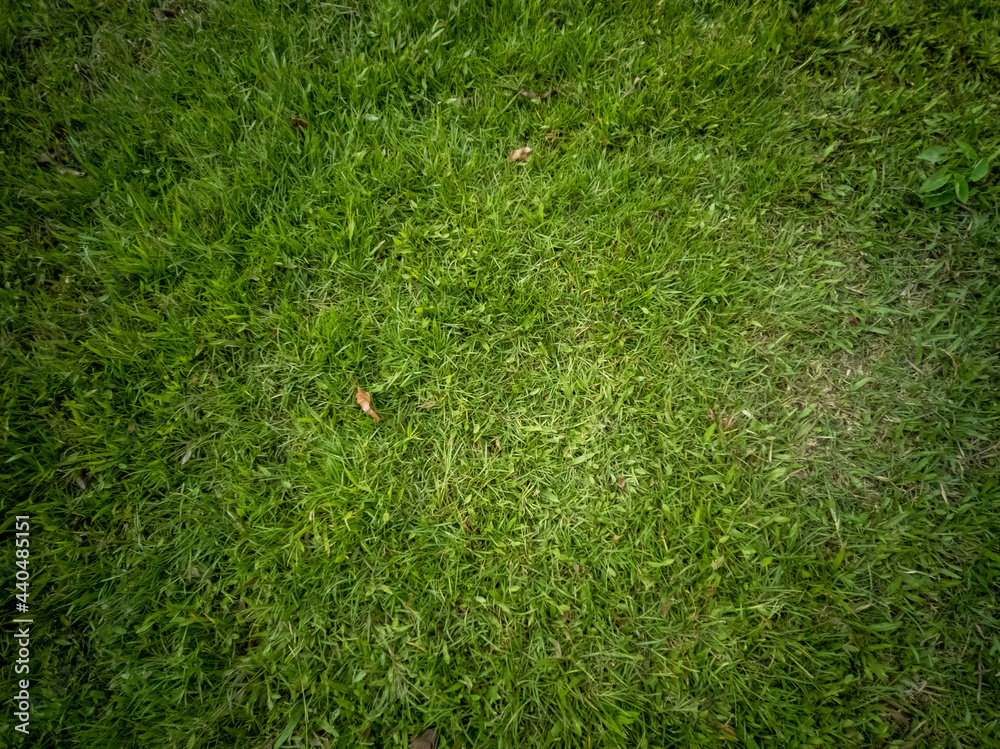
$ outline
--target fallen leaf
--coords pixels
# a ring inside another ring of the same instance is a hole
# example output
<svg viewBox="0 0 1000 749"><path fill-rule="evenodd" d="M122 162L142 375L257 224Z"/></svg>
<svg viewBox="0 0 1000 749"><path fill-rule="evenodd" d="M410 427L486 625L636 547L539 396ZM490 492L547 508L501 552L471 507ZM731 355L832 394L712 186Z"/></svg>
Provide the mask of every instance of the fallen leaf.
<svg viewBox="0 0 1000 749"><path fill-rule="evenodd" d="M85 173L75 170L56 164L54 167L55 171L59 174L80 177L86 176Z"/></svg>
<svg viewBox="0 0 1000 749"><path fill-rule="evenodd" d="M723 423L725 428L727 429L731 428L735 420L735 415L731 415L726 417Z"/></svg>
<svg viewBox="0 0 1000 749"><path fill-rule="evenodd" d="M304 137L305 133L309 127L309 123L305 120L297 117L292 117L290 120L290 124L291 128L295 134L301 137Z"/></svg>
<svg viewBox="0 0 1000 749"><path fill-rule="evenodd" d="M562 658L562 652L561 647L559 642L553 639L554 651L554 656L557 660Z"/></svg>
<svg viewBox="0 0 1000 749"><path fill-rule="evenodd" d="M715 420L716 416L714 411L712 408L708 408L707 412L710 420Z"/></svg>
<svg viewBox="0 0 1000 749"><path fill-rule="evenodd" d="M419 406L419 408L424 409L429 409L435 407L437 404L437 402L433 400L428 400Z"/></svg>
<svg viewBox="0 0 1000 749"><path fill-rule="evenodd" d="M82 475L77 475L75 478L76 483L81 490L86 490L87 484L85 480Z"/></svg>
<svg viewBox="0 0 1000 749"><path fill-rule="evenodd" d="M622 475L618 477L617 482L618 486L623 489L625 485L626 481L626 475Z"/></svg>
<svg viewBox="0 0 1000 749"><path fill-rule="evenodd" d="M193 447L189 447L180 461L181 465L183 465L187 463L191 457L193 449Z"/></svg>
<svg viewBox="0 0 1000 749"><path fill-rule="evenodd" d="M560 27L565 23L565 16L554 11L549 10L545 15L546 19L555 26Z"/></svg>
<svg viewBox="0 0 1000 749"><path fill-rule="evenodd" d="M508 159L509 162L527 162L532 152L531 148L526 146L522 148L512 151Z"/></svg>
<svg viewBox="0 0 1000 749"><path fill-rule="evenodd" d="M521 96L530 100L546 101L558 93L554 90L545 92L541 94L528 90L520 90L507 87L502 87L507 90L512 91L519 96Z"/></svg>
<svg viewBox="0 0 1000 749"><path fill-rule="evenodd" d="M889 718L901 726L905 726L909 724L909 719L899 710L887 705L887 709L886 712L880 713L880 717L885 718Z"/></svg>
<svg viewBox="0 0 1000 749"><path fill-rule="evenodd" d="M411 749L435 749L437 742L437 736L435 730L432 728L428 728L419 736L414 739L411 744Z"/></svg>
<svg viewBox="0 0 1000 749"><path fill-rule="evenodd" d="M377 421L381 420L380 416L375 412L371 406L371 395L359 387L357 389L356 400L362 408L364 412L372 417Z"/></svg>
<svg viewBox="0 0 1000 749"><path fill-rule="evenodd" d="M85 173L65 167L57 162L50 154L44 153L39 153L36 157L36 163L40 166L47 165L51 165L54 171L61 175L65 175L81 177L85 176Z"/></svg>

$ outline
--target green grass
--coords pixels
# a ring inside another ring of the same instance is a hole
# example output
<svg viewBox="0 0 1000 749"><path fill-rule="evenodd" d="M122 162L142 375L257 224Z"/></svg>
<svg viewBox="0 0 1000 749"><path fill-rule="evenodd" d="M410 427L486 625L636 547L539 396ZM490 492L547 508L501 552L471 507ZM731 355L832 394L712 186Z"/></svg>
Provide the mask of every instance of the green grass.
<svg viewBox="0 0 1000 749"><path fill-rule="evenodd" d="M990 0L604 3L596 2L319 2L56 0L8 5L2 16L0 184L0 467L6 528L16 512L32 514L33 736L21 743L8 708L0 716L1 744L43 747L402 747L433 726L443 747L968 747L1000 744L1000 210L1000 8ZM13 542L3 543L4 612L13 611ZM357 386L371 392L378 424L354 402ZM508 153L529 145L529 163L508 164ZM508 89L558 93L534 102ZM294 116L310 122L302 138L288 124Z"/></svg>

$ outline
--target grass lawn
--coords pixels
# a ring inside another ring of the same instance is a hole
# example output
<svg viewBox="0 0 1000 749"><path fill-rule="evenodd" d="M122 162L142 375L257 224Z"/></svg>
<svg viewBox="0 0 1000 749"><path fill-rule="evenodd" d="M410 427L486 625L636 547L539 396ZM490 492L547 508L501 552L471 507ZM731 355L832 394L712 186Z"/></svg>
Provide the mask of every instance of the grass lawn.
<svg viewBox="0 0 1000 749"><path fill-rule="evenodd" d="M8 0L0 14L0 467L5 658L15 650L15 514L31 515L32 735L16 733L9 700L0 717L0 746L94 749L412 747L479 747L964 747L1000 745L1000 12L995 0L666 0L630 3L512 0L285 0ZM359 388L370 393L374 419L355 400Z"/></svg>

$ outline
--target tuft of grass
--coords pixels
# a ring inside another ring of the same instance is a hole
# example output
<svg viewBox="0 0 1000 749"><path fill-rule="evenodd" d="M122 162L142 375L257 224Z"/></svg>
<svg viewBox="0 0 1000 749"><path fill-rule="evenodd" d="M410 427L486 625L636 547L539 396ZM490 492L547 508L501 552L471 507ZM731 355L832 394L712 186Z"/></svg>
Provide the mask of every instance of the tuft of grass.
<svg viewBox="0 0 1000 749"><path fill-rule="evenodd" d="M1000 169L1000 16L994 2L658 2L619 8L586 1L330 2L56 2L15 4L2 22L0 184L0 476L7 527L16 512L32 515L33 714L31 745L95 747L404 747L431 726L444 747L987 746L998 740L1000 468ZM378 424L354 402L358 386L371 393ZM0 716L4 740L19 746L9 711ZM14 579L13 543L3 545L5 579ZM507 163L509 152L530 145L528 163Z"/></svg>

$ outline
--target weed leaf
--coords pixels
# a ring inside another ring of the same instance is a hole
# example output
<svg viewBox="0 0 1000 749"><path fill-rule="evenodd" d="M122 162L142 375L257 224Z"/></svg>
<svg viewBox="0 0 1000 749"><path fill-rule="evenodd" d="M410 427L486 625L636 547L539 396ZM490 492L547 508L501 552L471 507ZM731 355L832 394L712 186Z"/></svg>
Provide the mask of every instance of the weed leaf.
<svg viewBox="0 0 1000 749"><path fill-rule="evenodd" d="M937 190L950 182L952 178L951 172L946 168L942 167L927 178L920 188L920 192L925 193L933 192Z"/></svg>
<svg viewBox="0 0 1000 749"><path fill-rule="evenodd" d="M990 167L988 159L981 159L975 163L968 177L968 181L975 182L983 178L988 172Z"/></svg>
<svg viewBox="0 0 1000 749"><path fill-rule="evenodd" d="M956 143L960 150L969 160L974 162L978 158L978 154L973 147L964 141L958 140Z"/></svg>
<svg viewBox="0 0 1000 749"><path fill-rule="evenodd" d="M923 160L933 163L936 163L946 158L950 150L948 147L939 145L928 148L919 154L917 158Z"/></svg>
<svg viewBox="0 0 1000 749"><path fill-rule="evenodd" d="M969 187L965 177L957 173L954 178L954 182L955 194L962 203L966 203L968 201L969 193Z"/></svg>

